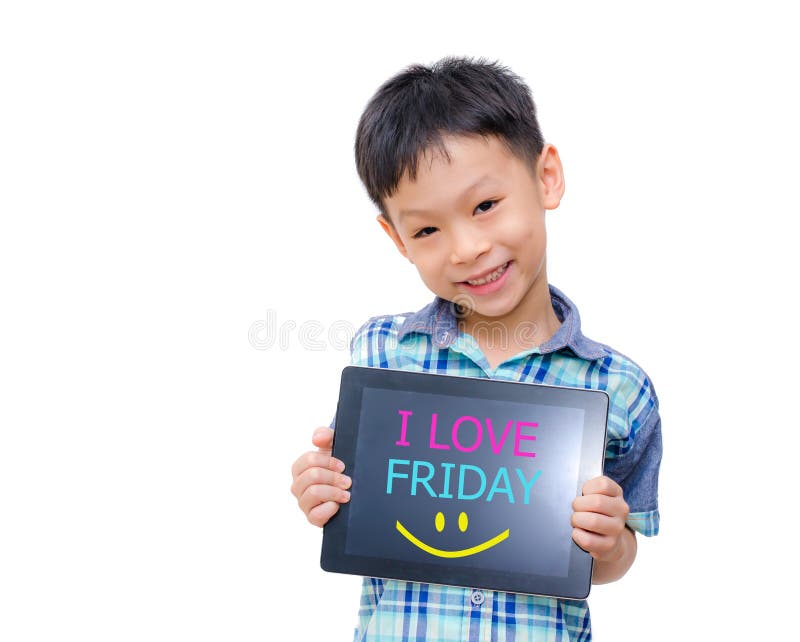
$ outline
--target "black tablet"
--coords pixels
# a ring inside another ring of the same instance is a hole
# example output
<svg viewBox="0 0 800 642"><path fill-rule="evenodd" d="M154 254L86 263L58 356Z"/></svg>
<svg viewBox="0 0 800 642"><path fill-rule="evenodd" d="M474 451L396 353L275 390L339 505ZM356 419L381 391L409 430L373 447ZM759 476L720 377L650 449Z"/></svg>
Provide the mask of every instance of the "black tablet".
<svg viewBox="0 0 800 642"><path fill-rule="evenodd" d="M579 599L587 597L591 586L592 558L572 541L572 503L587 480L602 475L609 396L601 391L365 367L349 366L343 370L336 418L333 454L344 462L352 479L351 498L324 527L321 564L325 571Z"/></svg>

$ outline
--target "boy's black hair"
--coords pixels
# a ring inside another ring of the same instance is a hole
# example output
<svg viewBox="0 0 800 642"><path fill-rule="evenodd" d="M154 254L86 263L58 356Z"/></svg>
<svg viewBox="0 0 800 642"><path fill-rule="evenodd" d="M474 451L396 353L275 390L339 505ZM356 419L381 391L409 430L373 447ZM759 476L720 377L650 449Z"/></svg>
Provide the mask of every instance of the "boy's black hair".
<svg viewBox="0 0 800 642"><path fill-rule="evenodd" d="M530 89L521 78L497 62L469 58L448 56L428 67L415 63L385 82L370 100L360 118L356 132L355 151L357 171L372 201L376 204L384 218L391 223L383 204L383 198L394 193L405 171L415 181L418 161L422 152L434 146L450 161L442 135L496 135L510 151L533 168L544 146Z"/></svg>

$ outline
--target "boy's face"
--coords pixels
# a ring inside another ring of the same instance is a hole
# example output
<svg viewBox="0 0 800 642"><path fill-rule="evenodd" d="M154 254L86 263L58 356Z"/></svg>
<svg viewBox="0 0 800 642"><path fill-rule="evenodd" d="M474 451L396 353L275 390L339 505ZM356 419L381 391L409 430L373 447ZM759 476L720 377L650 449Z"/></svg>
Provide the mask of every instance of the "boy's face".
<svg viewBox="0 0 800 642"><path fill-rule="evenodd" d="M545 267L546 238L544 211L557 207L564 190L563 173L557 152L553 146L546 145L537 162L535 171L515 156L495 137L448 137L444 139L452 161L436 153L426 153L419 162L416 180L412 182L405 173L396 192L384 201L391 224L378 215L378 221L402 254L414 264L427 287L440 297L466 306L472 318L506 319L510 321L542 304L536 297L549 297Z"/></svg>

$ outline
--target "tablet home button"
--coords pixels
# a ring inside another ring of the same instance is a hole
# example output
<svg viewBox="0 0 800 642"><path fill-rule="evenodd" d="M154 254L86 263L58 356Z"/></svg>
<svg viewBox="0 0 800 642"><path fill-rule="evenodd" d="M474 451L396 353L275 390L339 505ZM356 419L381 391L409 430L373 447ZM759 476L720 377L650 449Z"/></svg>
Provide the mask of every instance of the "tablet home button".
<svg viewBox="0 0 800 642"><path fill-rule="evenodd" d="M475 589L472 593L470 598L472 603L477 606L480 606L485 601L485 597L483 592Z"/></svg>

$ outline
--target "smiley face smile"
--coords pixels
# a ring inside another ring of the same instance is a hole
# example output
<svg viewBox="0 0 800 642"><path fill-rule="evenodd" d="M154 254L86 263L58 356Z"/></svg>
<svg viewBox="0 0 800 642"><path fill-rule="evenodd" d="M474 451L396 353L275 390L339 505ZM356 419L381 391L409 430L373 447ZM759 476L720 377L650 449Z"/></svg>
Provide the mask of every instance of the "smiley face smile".
<svg viewBox="0 0 800 642"><path fill-rule="evenodd" d="M451 551L447 551L433 547L421 541L415 536L398 520L396 522L396 529L407 539L413 544L422 550L432 555L444 558L457 558L469 556L482 552L498 544L508 538L511 530L507 529L494 537L475 546L469 548ZM458 519L459 529L464 533L468 526L468 518L466 513L461 512ZM445 521L443 513L438 512L435 518L435 524L437 531L441 532L443 530Z"/></svg>

